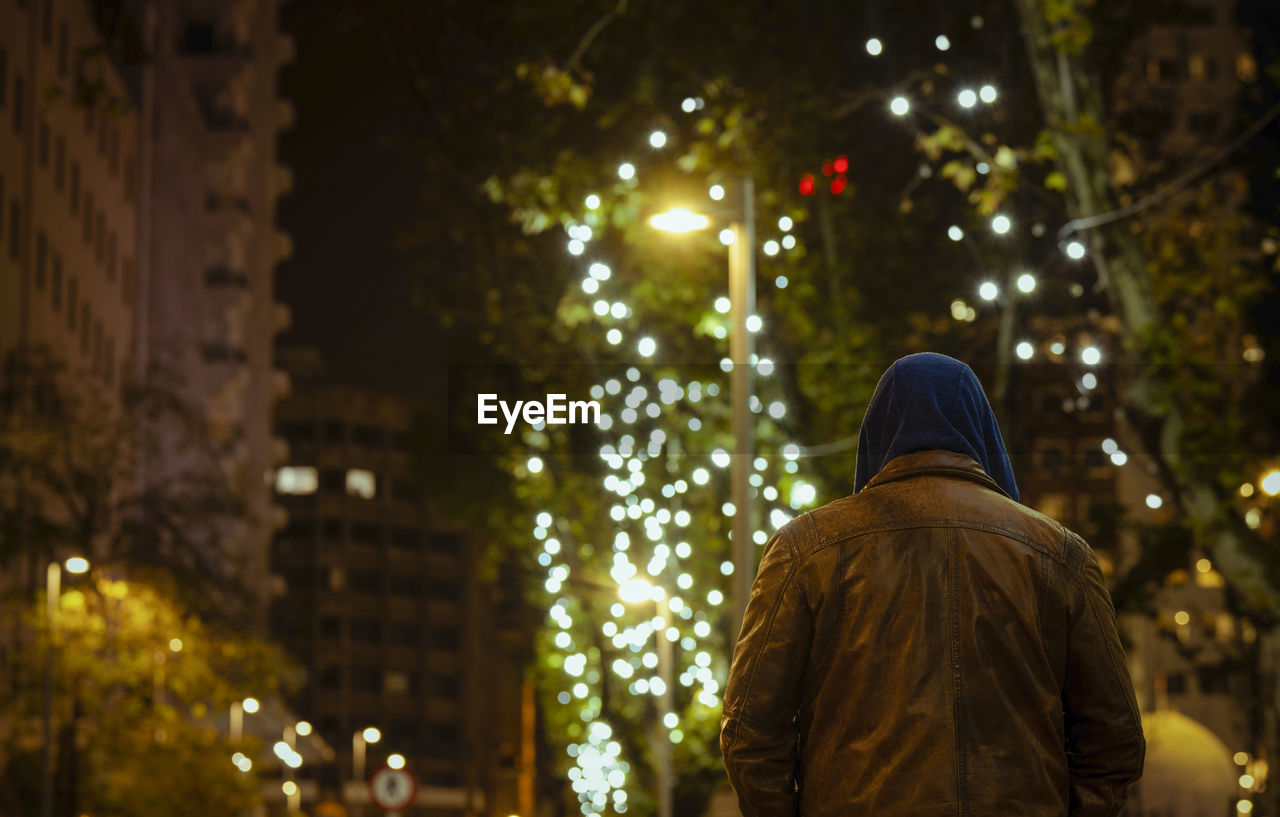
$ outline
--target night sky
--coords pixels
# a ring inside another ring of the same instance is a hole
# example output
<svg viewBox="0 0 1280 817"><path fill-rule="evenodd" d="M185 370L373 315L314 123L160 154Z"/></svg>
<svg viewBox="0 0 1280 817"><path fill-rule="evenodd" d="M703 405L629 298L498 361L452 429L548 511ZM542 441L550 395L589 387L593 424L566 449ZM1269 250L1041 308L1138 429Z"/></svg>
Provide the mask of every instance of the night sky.
<svg viewBox="0 0 1280 817"><path fill-rule="evenodd" d="M396 247L399 235L410 223L414 198L423 180L408 140L422 117L413 95L352 3L335 0L284 4L282 25L296 38L297 59L280 73L281 93L296 106L296 126L280 136L280 159L294 173L294 189L279 202L278 225L293 236L294 254L277 269L277 297L293 310L293 326L277 340L280 348L302 344L318 346L332 376L369 385L420 393L429 385L426 365L433 344L425 315L409 304L413 259Z"/></svg>

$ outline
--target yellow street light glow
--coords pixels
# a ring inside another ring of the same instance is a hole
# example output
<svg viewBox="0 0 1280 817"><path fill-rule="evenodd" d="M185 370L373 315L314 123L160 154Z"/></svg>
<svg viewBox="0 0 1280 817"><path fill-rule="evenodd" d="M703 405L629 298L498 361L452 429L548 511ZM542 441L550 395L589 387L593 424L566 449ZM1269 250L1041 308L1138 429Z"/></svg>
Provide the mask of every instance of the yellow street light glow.
<svg viewBox="0 0 1280 817"><path fill-rule="evenodd" d="M66 560L64 564L67 571L74 574L81 574L87 572L90 566L88 561L82 557L71 557Z"/></svg>
<svg viewBox="0 0 1280 817"><path fill-rule="evenodd" d="M1236 807L1237 811L1241 814L1249 814L1252 810L1253 805L1252 802L1246 799L1242 799L1237 802Z"/></svg>
<svg viewBox="0 0 1280 817"><path fill-rule="evenodd" d="M172 652L177 653L181 651L183 647L183 643L181 639L174 637L169 642L169 648Z"/></svg>
<svg viewBox="0 0 1280 817"><path fill-rule="evenodd" d="M251 714L259 711L260 705L259 701L256 698L248 697L243 700L242 705L244 711Z"/></svg>
<svg viewBox="0 0 1280 817"><path fill-rule="evenodd" d="M1263 492L1271 496L1275 496L1280 493L1280 470L1272 470L1265 474L1260 482L1260 486Z"/></svg>
<svg viewBox="0 0 1280 817"><path fill-rule="evenodd" d="M1207 574L1212 570L1212 566L1210 560L1206 558L1201 558L1197 560L1196 569L1199 573Z"/></svg>
<svg viewBox="0 0 1280 817"><path fill-rule="evenodd" d="M312 727L310 723L304 720L305 721L299 721L295 726L295 732L298 736L302 736L304 737L310 735L312 731Z"/></svg>
<svg viewBox="0 0 1280 817"><path fill-rule="evenodd" d="M363 729L362 736L366 743L376 743L380 740L381 736L380 730L373 726Z"/></svg>
<svg viewBox="0 0 1280 817"><path fill-rule="evenodd" d="M403 768L406 762L404 756L398 753L392 753L387 759L387 764L390 768L398 770Z"/></svg>
<svg viewBox="0 0 1280 817"><path fill-rule="evenodd" d="M1250 758L1249 754L1242 751L1235 752L1233 759L1237 765L1243 766L1247 764Z"/></svg>
<svg viewBox="0 0 1280 817"><path fill-rule="evenodd" d="M1184 610L1180 610L1175 613L1174 618L1175 621L1178 625L1183 626L1187 625L1190 621L1190 617L1188 612Z"/></svg>
<svg viewBox="0 0 1280 817"><path fill-rule="evenodd" d="M683 208L678 208L653 216L650 220L651 225L658 229L669 232L678 233L688 232L706 228L709 224L709 219L705 216L695 213Z"/></svg>
<svg viewBox="0 0 1280 817"><path fill-rule="evenodd" d="M1252 787L1255 781L1252 775L1244 774L1240 776L1238 781L1240 786L1247 789Z"/></svg>
<svg viewBox="0 0 1280 817"><path fill-rule="evenodd" d="M297 793L298 789L294 781L287 780L282 783L282 792L287 796L292 797Z"/></svg>

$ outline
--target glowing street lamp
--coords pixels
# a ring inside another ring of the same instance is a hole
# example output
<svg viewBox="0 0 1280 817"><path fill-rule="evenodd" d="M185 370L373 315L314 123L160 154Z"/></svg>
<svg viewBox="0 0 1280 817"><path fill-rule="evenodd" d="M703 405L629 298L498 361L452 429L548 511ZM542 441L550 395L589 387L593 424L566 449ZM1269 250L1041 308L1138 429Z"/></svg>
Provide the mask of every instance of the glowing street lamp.
<svg viewBox="0 0 1280 817"><path fill-rule="evenodd" d="M731 471L731 502L738 512L734 514L732 535L734 575L733 618L730 625L730 643L735 643L740 632L755 570L752 542L752 501L749 482L751 463L754 458L754 442L749 404L752 374L751 363L753 339L747 323L755 308L755 269L754 194L753 179L748 176L741 178L740 207L730 228L722 231L721 240L729 245L729 292L732 425L735 441ZM707 227L710 220L705 216L680 208L653 217L650 223L659 229L674 232L684 232Z"/></svg>
<svg viewBox="0 0 1280 817"><path fill-rule="evenodd" d="M650 220L651 226L667 232L682 233L705 229L710 223L708 217L683 208L678 208L653 216Z"/></svg>
<svg viewBox="0 0 1280 817"><path fill-rule="evenodd" d="M41 792L41 817L53 817L53 755L52 751L53 737L52 719L53 679L53 652L56 640L57 618L61 595L61 576L62 566L55 560L47 565L46 580L46 623L48 634L48 642L45 652L43 710L42 785ZM65 567L68 572L74 574L85 574L91 565L84 557L76 556L66 559Z"/></svg>

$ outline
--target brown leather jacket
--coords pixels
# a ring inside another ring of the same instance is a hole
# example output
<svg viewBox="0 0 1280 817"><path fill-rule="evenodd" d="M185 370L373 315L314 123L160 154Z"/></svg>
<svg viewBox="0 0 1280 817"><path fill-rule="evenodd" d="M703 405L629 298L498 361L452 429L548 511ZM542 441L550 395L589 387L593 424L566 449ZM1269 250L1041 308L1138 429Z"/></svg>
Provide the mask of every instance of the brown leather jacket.
<svg viewBox="0 0 1280 817"><path fill-rule="evenodd" d="M744 816L996 817L1107 817L1121 813L1127 790L1142 774L1146 742L1111 603L1095 553L1084 540L1055 521L1014 501L968 456L947 451L921 451L894 458L860 491L793 520L777 531L764 550L734 654L724 697L720 739L724 763Z"/></svg>

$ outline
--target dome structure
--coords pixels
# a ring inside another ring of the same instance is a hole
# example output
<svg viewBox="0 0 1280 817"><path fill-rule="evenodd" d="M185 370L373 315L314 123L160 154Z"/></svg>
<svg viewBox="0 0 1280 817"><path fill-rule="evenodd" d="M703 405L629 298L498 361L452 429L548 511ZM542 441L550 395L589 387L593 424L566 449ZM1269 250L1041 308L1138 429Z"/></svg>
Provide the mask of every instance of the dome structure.
<svg viewBox="0 0 1280 817"><path fill-rule="evenodd" d="M1239 796L1238 777L1240 773L1227 746L1209 729L1193 719L1171 709L1141 713L1147 746L1143 775L1139 783L1143 817L1220 817L1235 812L1231 805Z"/></svg>

